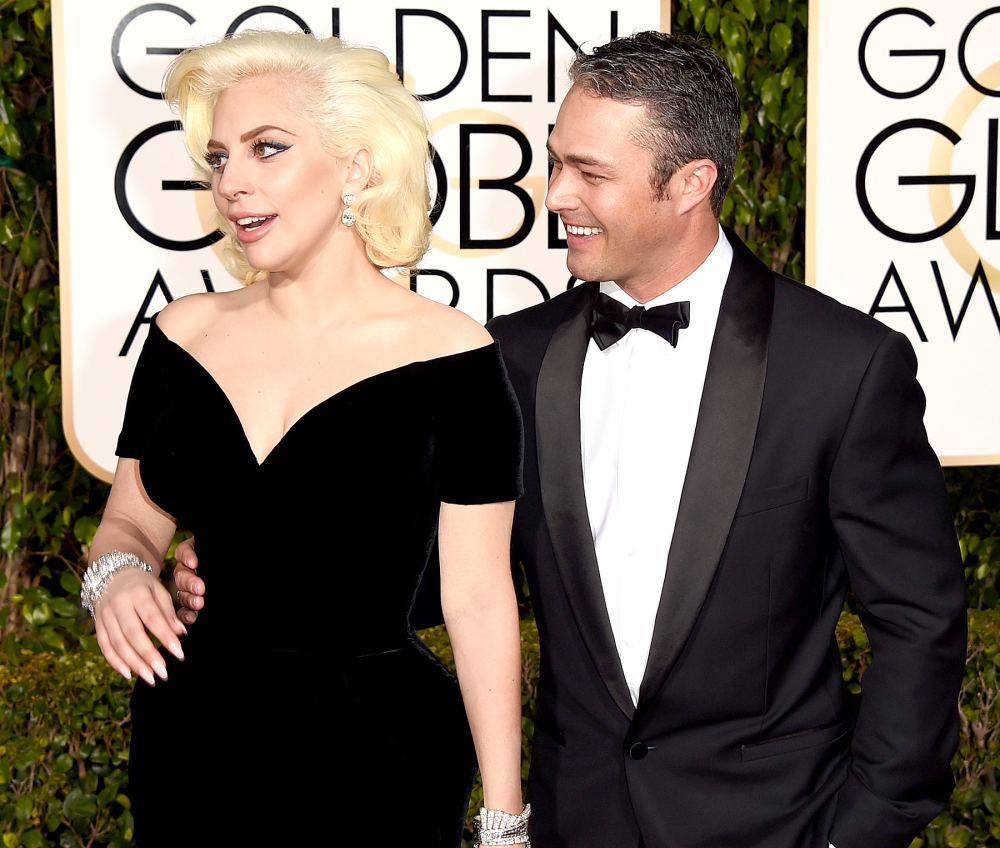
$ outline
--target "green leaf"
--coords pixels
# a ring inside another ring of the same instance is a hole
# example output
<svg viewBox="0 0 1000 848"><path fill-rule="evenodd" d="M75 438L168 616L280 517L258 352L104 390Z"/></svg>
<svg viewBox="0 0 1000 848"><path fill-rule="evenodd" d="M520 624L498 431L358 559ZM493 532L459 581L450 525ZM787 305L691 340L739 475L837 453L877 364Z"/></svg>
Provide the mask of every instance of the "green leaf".
<svg viewBox="0 0 1000 848"><path fill-rule="evenodd" d="M972 831L965 827L958 827L949 831L945 843L948 848L965 848L971 844L972 835Z"/></svg>
<svg viewBox="0 0 1000 848"><path fill-rule="evenodd" d="M33 798L29 795L25 795L18 798L15 804L15 816L22 821L28 820L31 816L33 809Z"/></svg>
<svg viewBox="0 0 1000 848"><path fill-rule="evenodd" d="M19 198L26 201L33 201L35 196L35 192L38 188L38 181L32 176L21 171L7 170L7 180L14 188Z"/></svg>
<svg viewBox="0 0 1000 848"><path fill-rule="evenodd" d="M26 40L27 36L23 28L16 19L8 22L5 29L5 36L10 39L17 42L22 42Z"/></svg>
<svg viewBox="0 0 1000 848"><path fill-rule="evenodd" d="M715 35L719 29L721 17L720 9L715 4L705 12L704 29L709 35Z"/></svg>
<svg viewBox="0 0 1000 848"><path fill-rule="evenodd" d="M16 159L20 157L22 149L21 138L14 126L8 123L3 123L0 127L0 148L10 156Z"/></svg>
<svg viewBox="0 0 1000 848"><path fill-rule="evenodd" d="M28 65L23 55L19 52L15 52L12 60L9 66L9 79L13 81L20 81L25 75L28 69Z"/></svg>
<svg viewBox="0 0 1000 848"><path fill-rule="evenodd" d="M53 765L54 769L59 773L67 773L72 768L75 763L75 761L73 757L67 753L64 753L55 758Z"/></svg>
<svg viewBox="0 0 1000 848"><path fill-rule="evenodd" d="M74 535L81 544L90 545L97 530L99 523L99 519L94 516L83 516L74 521L73 530Z"/></svg>
<svg viewBox="0 0 1000 848"><path fill-rule="evenodd" d="M9 556L13 556L18 549L21 538L21 529L15 525L11 518L4 525L0 533L0 549Z"/></svg>
<svg viewBox="0 0 1000 848"><path fill-rule="evenodd" d="M96 798L92 795L84 793L78 789L74 789L67 794L62 806L63 814L69 819L78 821L91 819L97 812Z"/></svg>
<svg viewBox="0 0 1000 848"><path fill-rule="evenodd" d="M720 24L720 30L723 41L728 48L733 51L738 51L744 40L744 28L741 21L736 15L727 12L722 16Z"/></svg>
<svg viewBox="0 0 1000 848"><path fill-rule="evenodd" d="M50 603L54 613L60 617L75 619L77 616L80 608L77 604L67 598L61 597L55 597Z"/></svg>
<svg viewBox="0 0 1000 848"><path fill-rule="evenodd" d="M22 241L19 253L19 259L26 267L30 267L34 266L38 259L40 250L38 237L33 233L27 233Z"/></svg>
<svg viewBox="0 0 1000 848"><path fill-rule="evenodd" d="M692 29L696 31L701 29L702 23L707 7L707 0L690 0L688 7L691 13L693 20L693 25Z"/></svg>
<svg viewBox="0 0 1000 848"><path fill-rule="evenodd" d="M741 80L745 78L746 70L746 58L745 54L741 52L737 52L727 56L728 63L733 75L736 80Z"/></svg>
<svg viewBox="0 0 1000 848"><path fill-rule="evenodd" d="M986 807L993 816L1000 817L1000 792L986 784L983 788L983 802Z"/></svg>
<svg viewBox="0 0 1000 848"><path fill-rule="evenodd" d="M776 99L780 100L781 94L780 80L774 77L769 77L764 83L761 92L761 103L766 107L771 105Z"/></svg>
<svg viewBox="0 0 1000 848"><path fill-rule="evenodd" d="M24 312L30 314L34 312L36 308L41 290L38 288L34 288L27 291L21 299L21 307Z"/></svg>
<svg viewBox="0 0 1000 848"><path fill-rule="evenodd" d="M41 329L38 336L39 340L39 349L43 356L50 357L58 351L58 337L56 329L49 324L45 324ZM46 369L46 380L50 385L54 382L48 376L50 370ZM55 373L58 374L58 368Z"/></svg>
<svg viewBox="0 0 1000 848"><path fill-rule="evenodd" d="M792 32L789 26L782 22L778 22L772 27L769 37L769 44L771 52L775 54L779 57L783 57L787 55L791 47L792 41Z"/></svg>
<svg viewBox="0 0 1000 848"><path fill-rule="evenodd" d="M41 831L37 828L32 828L20 834L21 844L25 848L45 848L48 843Z"/></svg>
<svg viewBox="0 0 1000 848"><path fill-rule="evenodd" d="M737 10L747 21L752 23L756 19L757 11L753 0L734 0L733 4Z"/></svg>
<svg viewBox="0 0 1000 848"><path fill-rule="evenodd" d="M50 19L49 8L39 8L34 11L32 15L32 19L36 29L36 32L40 35L45 35L49 25Z"/></svg>
<svg viewBox="0 0 1000 848"><path fill-rule="evenodd" d="M11 250L16 250L17 248L21 228L13 211L8 211L0 222L0 245Z"/></svg>

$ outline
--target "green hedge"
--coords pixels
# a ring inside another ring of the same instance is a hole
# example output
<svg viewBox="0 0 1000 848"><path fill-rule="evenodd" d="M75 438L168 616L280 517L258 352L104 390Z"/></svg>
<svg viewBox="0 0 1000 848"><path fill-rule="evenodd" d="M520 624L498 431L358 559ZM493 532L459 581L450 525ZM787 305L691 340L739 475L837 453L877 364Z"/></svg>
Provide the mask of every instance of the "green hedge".
<svg viewBox="0 0 1000 848"><path fill-rule="evenodd" d="M32 653L25 651L16 664L0 665L0 689L5 707L0 716L0 822L3 826L3 848L52 846L131 845L132 821L127 794L127 771L130 686L98 654L83 652L68 654Z"/></svg>
<svg viewBox="0 0 1000 848"><path fill-rule="evenodd" d="M0 715L0 820L4 826L3 848L52 846L129 845L133 825L127 795L128 698L131 687L98 656L81 652L63 655L24 652L15 661L0 665L0 692L7 707ZM911 847L932 848L997 845L1000 838L1000 794L995 787L995 770L1000 733L997 668L1000 663L1000 610L970 612L969 656L961 698L963 735L953 766L958 785L949 807ZM529 764L538 682L538 637L532 621L522 621L524 733L524 777ZM870 657L870 644L856 616L844 615L838 627L846 683L854 692ZM453 668L450 645L442 627L423 632L424 640ZM482 799L478 785L470 806L474 811ZM166 734L178 729L164 727Z"/></svg>

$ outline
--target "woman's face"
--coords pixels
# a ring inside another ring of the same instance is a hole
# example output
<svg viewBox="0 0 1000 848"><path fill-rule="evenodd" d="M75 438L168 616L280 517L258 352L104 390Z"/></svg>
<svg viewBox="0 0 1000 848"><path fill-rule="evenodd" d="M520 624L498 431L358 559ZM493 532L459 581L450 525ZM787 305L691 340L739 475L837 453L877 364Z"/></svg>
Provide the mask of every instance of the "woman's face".
<svg viewBox="0 0 1000 848"><path fill-rule="evenodd" d="M343 187L347 176L347 163L324 150L317 128L295 106L296 81L286 77L262 76L242 81L221 93L214 111L212 137L207 146L206 161L213 172L212 189L215 204L244 248L249 264L259 270L295 275L324 266L341 220Z"/></svg>

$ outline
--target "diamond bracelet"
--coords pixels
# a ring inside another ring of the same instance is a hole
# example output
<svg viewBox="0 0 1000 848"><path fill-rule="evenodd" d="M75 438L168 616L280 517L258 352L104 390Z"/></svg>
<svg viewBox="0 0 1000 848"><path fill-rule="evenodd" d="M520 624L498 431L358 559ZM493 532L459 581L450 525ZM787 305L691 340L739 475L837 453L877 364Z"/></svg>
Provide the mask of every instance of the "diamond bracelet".
<svg viewBox="0 0 1000 848"><path fill-rule="evenodd" d="M526 804L521 814L516 815L500 810L481 808L480 813L474 819L475 838L473 843L476 848L491 846L516 845L522 843L529 848L527 824L531 811L530 804Z"/></svg>
<svg viewBox="0 0 1000 848"><path fill-rule="evenodd" d="M153 574L151 566L140 559L133 553L117 550L113 550L102 555L87 568L84 574L81 591L81 606L93 616L95 615L94 608L112 578L121 571L127 568L139 568L147 573Z"/></svg>

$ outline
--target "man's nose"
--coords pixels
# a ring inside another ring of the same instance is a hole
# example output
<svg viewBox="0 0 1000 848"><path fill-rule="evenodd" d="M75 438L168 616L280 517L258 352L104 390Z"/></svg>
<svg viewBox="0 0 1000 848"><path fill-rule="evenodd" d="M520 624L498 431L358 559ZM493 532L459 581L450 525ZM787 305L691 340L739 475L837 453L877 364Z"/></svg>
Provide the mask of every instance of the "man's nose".
<svg viewBox="0 0 1000 848"><path fill-rule="evenodd" d="M574 208L576 204L575 196L572 191L571 180L567 177L565 170L553 171L550 177L545 200L546 208L553 213L557 213Z"/></svg>

